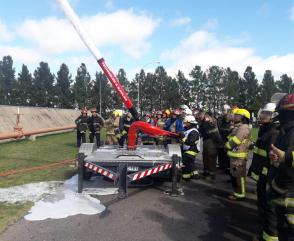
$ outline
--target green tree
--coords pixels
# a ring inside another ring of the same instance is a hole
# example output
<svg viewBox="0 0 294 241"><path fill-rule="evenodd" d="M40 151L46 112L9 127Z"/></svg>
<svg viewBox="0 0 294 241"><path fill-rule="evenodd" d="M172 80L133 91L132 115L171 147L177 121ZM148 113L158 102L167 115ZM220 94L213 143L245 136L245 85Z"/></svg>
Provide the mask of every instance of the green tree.
<svg viewBox="0 0 294 241"><path fill-rule="evenodd" d="M101 72L96 72L96 76L95 80L93 84L92 93L92 106L97 108L97 109L100 113L100 92L101 94L101 115L106 116L110 111L114 109L114 105L112 95L112 87L111 87L105 74ZM100 89L100 85L101 87L101 92Z"/></svg>
<svg viewBox="0 0 294 241"><path fill-rule="evenodd" d="M227 68L225 72L223 86L225 98L225 102L230 105L236 104L235 103L237 99L238 101L239 95L239 85L240 79L239 75L237 71L233 71L229 68Z"/></svg>
<svg viewBox="0 0 294 241"><path fill-rule="evenodd" d="M74 106L73 99L73 95L71 89L71 84L73 81L67 65L63 63L60 67L59 72L58 70L57 75L55 89L55 105L62 108L71 108Z"/></svg>
<svg viewBox="0 0 294 241"><path fill-rule="evenodd" d="M175 85L169 78L168 81L167 86L168 86L170 90L170 86L168 85L172 84L173 85L175 89L174 88L175 92L177 87L179 91L179 97L178 102L182 103L180 104L190 105L190 103L193 99L191 95L191 85L189 80L185 77L183 72L179 70L176 76L177 81L177 85Z"/></svg>
<svg viewBox="0 0 294 241"><path fill-rule="evenodd" d="M86 65L83 62L77 70L77 74L75 78L75 82L73 86L73 92L76 106L79 108L82 108L91 106L91 91L92 87L91 78L90 74L88 73Z"/></svg>
<svg viewBox="0 0 294 241"><path fill-rule="evenodd" d="M127 94L129 90L129 82L126 76L126 74L125 70L121 68L118 72L117 77L120 83L126 92ZM114 89L112 89L112 93L114 102L114 107L117 108L124 108L124 104L122 100L118 94Z"/></svg>
<svg viewBox="0 0 294 241"><path fill-rule="evenodd" d="M261 88L261 101L263 105L266 103L270 102L271 98L272 95L277 91L277 87L272 74L271 70L266 70L262 81Z"/></svg>
<svg viewBox="0 0 294 241"><path fill-rule="evenodd" d="M248 109L251 110L256 110L258 109L260 105L259 100L259 89L258 81L255 74L252 70L252 66L248 66L245 71L243 76L244 77L240 79L240 89L239 102L243 107Z"/></svg>
<svg viewBox="0 0 294 241"><path fill-rule="evenodd" d="M38 68L34 71L33 84L34 94L32 97L32 101L33 105L37 106L48 107L52 107L54 104L54 89L53 85L54 81L54 76L51 72L48 63L42 62L41 61Z"/></svg>
<svg viewBox="0 0 294 241"><path fill-rule="evenodd" d="M26 105L31 105L32 98L34 94L33 83L32 75L31 74L28 69L26 65L22 65L22 68L19 74L18 73L17 85L17 89L16 94L17 92L16 104L21 105L28 106Z"/></svg>
<svg viewBox="0 0 294 241"><path fill-rule="evenodd" d="M165 83L166 83L165 88L163 94L163 106L162 106L164 109L169 108L178 108L180 104L185 104L189 105L189 103L188 101L184 101L185 99L183 98L188 98L187 95L187 93L183 93L184 89L184 86L180 86L178 81L174 78L172 78L168 76ZM188 92L189 95L189 90L187 90ZM179 92L182 91L182 94ZM181 78L185 76L180 77Z"/></svg>
<svg viewBox="0 0 294 241"><path fill-rule="evenodd" d="M204 74L200 66L196 65L189 74L192 79L191 80L191 95L192 95L194 99L194 103L193 104L199 107L199 106L204 104L206 101L206 87L207 85L205 72Z"/></svg>
<svg viewBox="0 0 294 241"><path fill-rule="evenodd" d="M169 80L168 82L169 77L167 74L167 73L163 67L164 66L158 66L155 71L155 75L151 77L155 78L155 83L153 80L155 91L153 95L152 93L152 98L154 98L154 105L151 109L155 108L162 109L164 100L163 98L163 94L169 86L168 87L169 82Z"/></svg>
<svg viewBox="0 0 294 241"><path fill-rule="evenodd" d="M277 86L279 91L285 93L291 93L291 88L293 81L291 77L290 77L286 74L285 74L281 76L279 81L277 81Z"/></svg>
<svg viewBox="0 0 294 241"><path fill-rule="evenodd" d="M0 103L3 104L16 104L14 103L16 91L15 68L14 70L13 66L13 61L11 56L4 56L2 60L1 62L0 60Z"/></svg>
<svg viewBox="0 0 294 241"><path fill-rule="evenodd" d="M224 70L221 68L217 66L212 66L208 69L207 74L207 83L208 83L207 87L208 105L207 104L208 109L215 111L218 109L221 109L221 105L223 104L223 91L222 86L223 88L223 82Z"/></svg>

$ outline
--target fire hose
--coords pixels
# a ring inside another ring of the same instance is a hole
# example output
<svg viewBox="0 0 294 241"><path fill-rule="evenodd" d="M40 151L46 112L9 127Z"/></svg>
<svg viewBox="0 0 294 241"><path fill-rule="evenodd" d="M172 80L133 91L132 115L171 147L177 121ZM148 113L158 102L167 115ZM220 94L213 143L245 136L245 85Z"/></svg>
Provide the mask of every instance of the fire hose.
<svg viewBox="0 0 294 241"><path fill-rule="evenodd" d="M108 67L102 55L93 42L90 38L88 34L83 27L78 17L74 11L71 7L67 0L57 0L63 11L86 46L92 54L107 77L111 83L113 87L120 97L125 105L132 115L135 121L139 120L139 115L133 103L129 97L120 83L118 79ZM132 129L132 126L129 129L135 130L139 129L146 133L150 134L152 136L176 136L176 134L174 133L162 130L147 123L142 124L141 122L137 124L134 122L132 125L136 125ZM132 133L128 133L128 149L136 149L136 136Z"/></svg>

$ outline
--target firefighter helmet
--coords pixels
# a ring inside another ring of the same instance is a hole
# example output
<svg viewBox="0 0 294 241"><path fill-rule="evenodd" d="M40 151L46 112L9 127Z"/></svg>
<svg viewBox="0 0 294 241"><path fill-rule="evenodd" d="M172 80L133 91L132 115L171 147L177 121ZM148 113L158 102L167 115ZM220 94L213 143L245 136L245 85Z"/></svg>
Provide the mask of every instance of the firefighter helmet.
<svg viewBox="0 0 294 241"><path fill-rule="evenodd" d="M171 113L169 109L167 109L164 111L167 116L168 117L169 117Z"/></svg>
<svg viewBox="0 0 294 241"><path fill-rule="evenodd" d="M244 109L236 109L238 110L234 111L234 114L243 116L248 119L250 119L250 114L248 110Z"/></svg>
<svg viewBox="0 0 294 241"><path fill-rule="evenodd" d="M162 116L163 112L162 114L162 111L157 111L156 114L158 116Z"/></svg>
<svg viewBox="0 0 294 241"><path fill-rule="evenodd" d="M275 112L276 106L276 104L274 103L267 103L262 110L262 111Z"/></svg>
<svg viewBox="0 0 294 241"><path fill-rule="evenodd" d="M180 105L180 109L185 110L190 108L186 105L184 104L183 104L184 105Z"/></svg>
<svg viewBox="0 0 294 241"><path fill-rule="evenodd" d="M184 118L183 122L186 123L197 124L197 122L194 116L192 115L188 115Z"/></svg>
<svg viewBox="0 0 294 241"><path fill-rule="evenodd" d="M113 111L112 114L116 117L121 117L123 115L123 111L121 110L117 109Z"/></svg>
<svg viewBox="0 0 294 241"><path fill-rule="evenodd" d="M276 109L277 112L284 111L294 111L294 93L290 93L292 94L285 95L279 102Z"/></svg>
<svg viewBox="0 0 294 241"><path fill-rule="evenodd" d="M178 109L176 109L173 111L173 115L175 115L179 116L181 113L182 112Z"/></svg>

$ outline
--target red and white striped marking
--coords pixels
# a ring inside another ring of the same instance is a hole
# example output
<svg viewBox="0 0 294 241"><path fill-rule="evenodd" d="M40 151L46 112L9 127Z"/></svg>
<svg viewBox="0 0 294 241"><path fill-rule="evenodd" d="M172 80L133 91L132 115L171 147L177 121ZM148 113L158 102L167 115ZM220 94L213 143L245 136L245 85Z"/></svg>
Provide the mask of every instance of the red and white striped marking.
<svg viewBox="0 0 294 241"><path fill-rule="evenodd" d="M91 163L85 162L84 166L89 169L94 171L95 172L107 177L113 180L116 180L116 175L108 170L96 165Z"/></svg>
<svg viewBox="0 0 294 241"><path fill-rule="evenodd" d="M142 171L135 173L137 174L131 175L130 176L132 181L138 180L150 175L161 172L166 170L171 169L172 165L173 164L166 164L159 166L155 167Z"/></svg>

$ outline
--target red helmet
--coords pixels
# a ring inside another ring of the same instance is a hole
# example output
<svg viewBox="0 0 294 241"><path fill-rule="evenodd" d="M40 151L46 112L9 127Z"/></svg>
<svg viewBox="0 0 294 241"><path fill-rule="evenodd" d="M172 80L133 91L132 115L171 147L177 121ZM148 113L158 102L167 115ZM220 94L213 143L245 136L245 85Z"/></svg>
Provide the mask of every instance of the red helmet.
<svg viewBox="0 0 294 241"><path fill-rule="evenodd" d="M163 112L161 111L157 111L156 114L158 117L159 115L162 116Z"/></svg>
<svg viewBox="0 0 294 241"><path fill-rule="evenodd" d="M173 112L173 115L178 115L176 116L181 115L181 111L179 109L175 109Z"/></svg>
<svg viewBox="0 0 294 241"><path fill-rule="evenodd" d="M97 109L96 108L92 108L91 111L91 113L97 113Z"/></svg>
<svg viewBox="0 0 294 241"><path fill-rule="evenodd" d="M294 111L294 93L290 93L292 94L288 94L283 97L280 101L277 106L276 111L279 112L284 110L285 111Z"/></svg>

